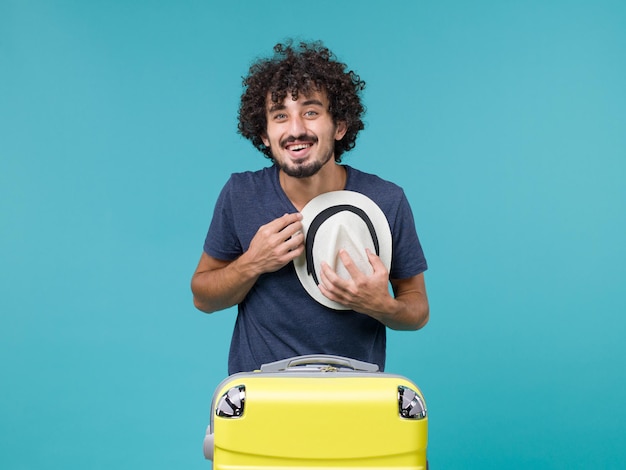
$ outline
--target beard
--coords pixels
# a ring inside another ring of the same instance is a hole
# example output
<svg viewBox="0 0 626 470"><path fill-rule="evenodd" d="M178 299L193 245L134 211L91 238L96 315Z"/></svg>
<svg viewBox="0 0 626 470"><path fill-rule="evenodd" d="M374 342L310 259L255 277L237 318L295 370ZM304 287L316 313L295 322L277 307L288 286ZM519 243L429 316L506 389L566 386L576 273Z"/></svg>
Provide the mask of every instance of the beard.
<svg viewBox="0 0 626 470"><path fill-rule="evenodd" d="M277 162L280 169L289 176L297 178L307 178L312 176L319 172L326 162L328 162L332 155L328 155L324 161L315 161L308 164L299 164L289 165L284 162Z"/></svg>
<svg viewBox="0 0 626 470"><path fill-rule="evenodd" d="M284 173L291 177L300 178L308 178L318 173L321 169L334 155L334 148L330 148L321 158L308 163L293 163L281 160L274 155L272 156L274 161ZM318 139L315 137L301 136L300 139L307 140L317 143ZM297 140L294 138L289 138L280 143L282 147L284 144Z"/></svg>

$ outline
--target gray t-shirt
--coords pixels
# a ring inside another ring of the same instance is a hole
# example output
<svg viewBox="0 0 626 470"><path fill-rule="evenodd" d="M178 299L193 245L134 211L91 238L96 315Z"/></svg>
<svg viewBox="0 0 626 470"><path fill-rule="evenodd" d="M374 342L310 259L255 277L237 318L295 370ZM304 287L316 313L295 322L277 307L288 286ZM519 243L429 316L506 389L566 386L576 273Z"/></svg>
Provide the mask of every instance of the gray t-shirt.
<svg viewBox="0 0 626 470"><path fill-rule="evenodd" d="M324 306L315 301L300 284L292 262L278 271L262 275L238 307L238 313L230 348L228 369L230 374L258 369L263 364L293 356L309 354L333 354L378 364L382 371L385 364L386 330L382 323L366 315L349 310L338 311ZM259 227L285 214L297 211L280 186L276 165L258 171L233 174L220 193L203 249L208 255L221 260L234 260L247 250ZM377 203L386 216L391 229L393 244L390 279L407 279L428 269L415 228L412 212L403 190L394 184L345 165L347 173L346 189L364 194Z"/></svg>

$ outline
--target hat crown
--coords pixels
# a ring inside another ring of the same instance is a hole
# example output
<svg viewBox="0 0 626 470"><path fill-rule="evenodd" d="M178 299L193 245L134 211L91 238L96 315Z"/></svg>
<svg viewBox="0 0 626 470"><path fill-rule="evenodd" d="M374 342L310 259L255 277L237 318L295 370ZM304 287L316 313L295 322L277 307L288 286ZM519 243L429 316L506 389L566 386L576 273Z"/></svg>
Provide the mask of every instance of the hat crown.
<svg viewBox="0 0 626 470"><path fill-rule="evenodd" d="M331 237L334 242L325 256L329 258L335 254L334 262L330 265L341 278L348 279L351 277L340 258L339 252L344 249L360 271L367 275L371 275L373 270L367 257L366 248L375 253L374 243L371 238L363 237L362 232L354 231L354 225L342 222L333 227Z"/></svg>

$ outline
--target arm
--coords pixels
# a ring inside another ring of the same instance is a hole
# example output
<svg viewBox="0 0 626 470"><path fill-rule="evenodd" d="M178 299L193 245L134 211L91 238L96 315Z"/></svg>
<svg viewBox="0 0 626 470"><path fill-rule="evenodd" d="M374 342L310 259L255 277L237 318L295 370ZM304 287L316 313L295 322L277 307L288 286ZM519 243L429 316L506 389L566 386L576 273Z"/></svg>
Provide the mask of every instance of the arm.
<svg viewBox="0 0 626 470"><path fill-rule="evenodd" d="M194 306L199 310L209 313L227 308L240 302L251 288L258 277L245 268L245 264L238 262L241 258L234 261L219 260L210 256L203 252L191 282Z"/></svg>
<svg viewBox="0 0 626 470"><path fill-rule="evenodd" d="M429 308L423 273L407 279L391 279L394 296L389 293L388 286L388 272L379 258L368 251L369 260L373 268L373 272L369 277L360 271L346 252L340 253L341 259L352 279L343 279L334 272L327 263L323 263L320 289L325 296L344 305L358 312L366 314L378 320L391 329L402 330L416 330L422 328L429 321Z"/></svg>
<svg viewBox="0 0 626 470"><path fill-rule="evenodd" d="M282 216L259 228L252 240L247 251L233 261L220 260L203 253L192 279L191 286L195 307L202 311L209 313L227 308L239 303L243 300L258 278L263 273L276 271L301 254L304 248L301 222L302 216L298 212Z"/></svg>
<svg viewBox="0 0 626 470"><path fill-rule="evenodd" d="M391 282L396 301L400 303L401 306L395 318L381 319L384 324L393 329L417 330L425 326L429 320L429 306L425 284L424 274L423 273L407 279L397 280L392 279Z"/></svg>

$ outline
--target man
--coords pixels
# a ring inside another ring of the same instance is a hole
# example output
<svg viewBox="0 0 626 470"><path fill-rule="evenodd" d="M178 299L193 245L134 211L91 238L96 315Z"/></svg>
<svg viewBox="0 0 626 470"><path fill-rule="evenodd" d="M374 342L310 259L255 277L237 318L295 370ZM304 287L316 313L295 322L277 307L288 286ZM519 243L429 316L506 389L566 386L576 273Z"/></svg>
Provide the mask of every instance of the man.
<svg viewBox="0 0 626 470"><path fill-rule="evenodd" d="M239 114L239 132L272 161L272 166L259 171L233 174L219 195L200 261L191 281L195 307L208 313L238 305L238 313L229 356L229 373L258 369L261 364L301 354L334 354L374 363L384 370L387 327L400 330L416 330L428 322L429 311L423 273L427 267L415 229L412 213L403 191L398 186L340 163L342 154L354 147L357 134L363 127L360 93L366 84L320 43L276 45L274 57L256 62L245 79ZM365 194L383 210L391 228L393 244L393 256L389 272L375 253L366 253L373 273L363 274L344 250L339 256L351 278L342 278L327 264L323 264L319 288L323 295L350 309L334 310L318 303L304 290L296 275L292 261L303 253L304 241L301 209L319 194L344 189Z"/></svg>

